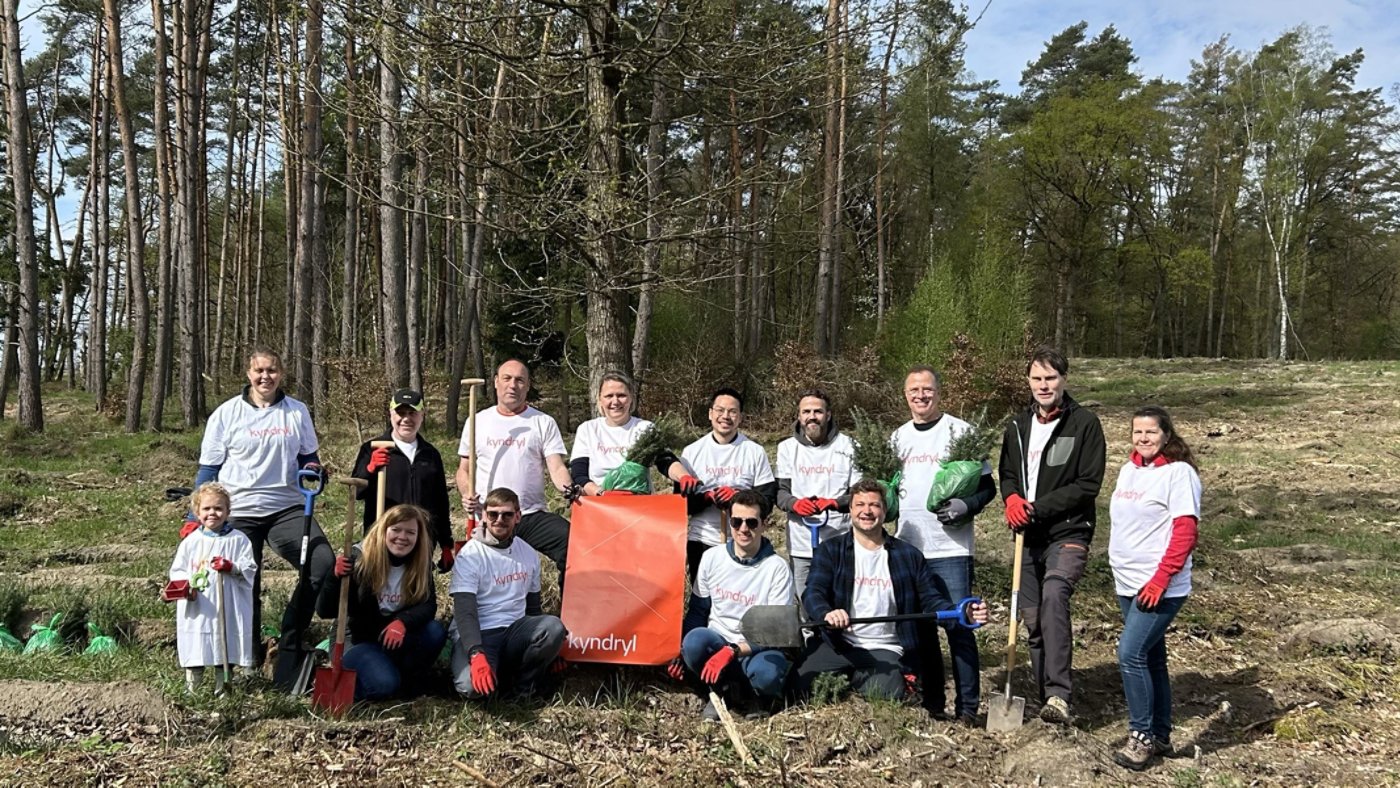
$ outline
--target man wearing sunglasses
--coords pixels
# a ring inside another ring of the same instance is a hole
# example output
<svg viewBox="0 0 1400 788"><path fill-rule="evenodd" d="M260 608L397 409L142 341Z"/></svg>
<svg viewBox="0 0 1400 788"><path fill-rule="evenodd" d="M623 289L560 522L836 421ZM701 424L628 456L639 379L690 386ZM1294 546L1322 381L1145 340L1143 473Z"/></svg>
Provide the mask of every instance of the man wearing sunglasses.
<svg viewBox="0 0 1400 788"><path fill-rule="evenodd" d="M791 662L781 650L761 648L744 640L739 627L744 613L754 605L788 605L793 599L791 574L787 564L763 535L770 504L762 495L752 489L735 492L731 507L731 541L706 550L700 562L688 610L684 619L681 657L685 675L704 698L711 686L728 702L750 706L750 717L766 716L781 700ZM718 713L707 700L701 715L706 720L718 720ZM682 666L673 664L673 676Z"/></svg>
<svg viewBox="0 0 1400 788"><path fill-rule="evenodd" d="M544 694L549 690L540 683L561 652L567 633L559 617L541 614L539 556L529 545L514 537L521 518L519 498L508 488L496 488L487 495L483 509L484 523L459 551L448 590L453 599L452 652L451 666L456 690L468 699L482 699L492 696L518 697Z"/></svg>
<svg viewBox="0 0 1400 788"><path fill-rule="evenodd" d="M766 451L740 431L743 420L743 401L739 392L731 388L720 388L712 396L709 414L712 431L689 445L682 452L680 460L687 472L676 485L676 491L686 495L689 518L687 541L687 569L689 581L695 582L701 558L709 548L724 543L722 515L740 490L757 490L770 509L776 497L777 485Z"/></svg>
<svg viewBox="0 0 1400 788"><path fill-rule="evenodd" d="M820 545L814 552L803 605L811 621L823 621L828 625L811 643L797 671L797 689L807 694L819 674L833 671L847 675L853 688L867 698L903 699L908 695L914 674L920 669L919 650L925 646L914 621L851 624L851 619L910 613L933 613L953 609L955 603L942 593L931 568L919 549L885 532L885 488L876 480L861 480L851 487L852 530ZM978 624L987 622L987 606L981 602L969 603L966 615Z"/></svg>

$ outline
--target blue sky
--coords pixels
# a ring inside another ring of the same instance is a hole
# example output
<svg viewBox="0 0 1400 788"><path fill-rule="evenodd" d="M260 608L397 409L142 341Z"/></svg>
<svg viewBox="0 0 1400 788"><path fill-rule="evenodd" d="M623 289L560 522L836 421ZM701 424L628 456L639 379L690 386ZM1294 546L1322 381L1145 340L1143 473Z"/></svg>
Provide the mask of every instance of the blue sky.
<svg viewBox="0 0 1400 788"><path fill-rule="evenodd" d="M1132 43L1138 57L1137 70L1144 76L1183 80L1204 46L1227 33L1234 47L1253 52L1288 29L1304 24L1328 30L1333 48L1340 53L1363 47L1366 57L1358 79L1358 87L1382 87L1387 98L1392 98L1392 88L1400 79L1400 0L1005 0L993 0L978 26L967 35L966 64L980 79L998 79L1004 92L1015 93L1022 69L1039 55L1046 41L1058 32L1080 21L1088 21L1088 35L1094 35L1110 24ZM969 15L975 18L987 0L965 0Z"/></svg>

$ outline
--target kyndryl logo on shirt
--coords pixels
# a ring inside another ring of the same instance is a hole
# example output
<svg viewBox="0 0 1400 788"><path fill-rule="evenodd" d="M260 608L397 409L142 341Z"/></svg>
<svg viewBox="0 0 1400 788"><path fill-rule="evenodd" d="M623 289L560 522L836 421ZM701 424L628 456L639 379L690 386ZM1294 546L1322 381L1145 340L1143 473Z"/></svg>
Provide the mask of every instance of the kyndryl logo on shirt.
<svg viewBox="0 0 1400 788"><path fill-rule="evenodd" d="M516 582L525 581L529 574L524 570L521 570L507 574L495 576L495 584L501 586Z"/></svg>
<svg viewBox="0 0 1400 788"><path fill-rule="evenodd" d="M867 577L857 576L854 581L856 587L867 587L882 590L887 590L892 588L892 582L889 578L873 577Z"/></svg>
<svg viewBox="0 0 1400 788"><path fill-rule="evenodd" d="M731 466L720 465L716 466L706 466L704 470L707 479L736 477L741 476L742 470L739 466Z"/></svg>
<svg viewBox="0 0 1400 788"><path fill-rule="evenodd" d="M249 433L251 437L260 438L292 436L294 430L289 426L282 426L280 427L254 428L249 428Z"/></svg>
<svg viewBox="0 0 1400 788"><path fill-rule="evenodd" d="M911 453L904 458L905 464L931 464L941 462L941 456L925 452L916 454Z"/></svg>
<svg viewBox="0 0 1400 788"><path fill-rule="evenodd" d="M720 588L715 588L713 594L713 598L719 600L724 600L737 602L745 606L753 606L756 602L756 596L745 594L739 591L733 591Z"/></svg>
<svg viewBox="0 0 1400 788"><path fill-rule="evenodd" d="M507 448L516 447L524 448L526 442L524 438L517 437L495 438L488 437L487 442L488 447L494 448L503 447Z"/></svg>
<svg viewBox="0 0 1400 788"><path fill-rule="evenodd" d="M830 475L836 472L835 464L826 464L798 465L798 473L805 475L810 475L825 474Z"/></svg>
<svg viewBox="0 0 1400 788"><path fill-rule="evenodd" d="M1131 501L1141 500L1144 496L1144 491L1124 490L1119 490L1114 492L1114 498Z"/></svg>
<svg viewBox="0 0 1400 788"><path fill-rule="evenodd" d="M612 454L619 454L625 452L625 447L619 446L600 446L598 449L598 453L604 456Z"/></svg>

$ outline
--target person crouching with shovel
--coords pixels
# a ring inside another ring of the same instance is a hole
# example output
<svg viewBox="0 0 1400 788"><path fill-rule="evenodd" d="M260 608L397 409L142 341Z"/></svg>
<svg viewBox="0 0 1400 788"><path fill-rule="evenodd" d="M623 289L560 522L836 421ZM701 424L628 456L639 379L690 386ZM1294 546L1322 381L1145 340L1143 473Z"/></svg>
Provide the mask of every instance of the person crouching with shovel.
<svg viewBox="0 0 1400 788"><path fill-rule="evenodd" d="M362 542L335 560L333 577L324 584L318 603L320 616L336 617L341 583L350 582L347 612L350 645L344 654L343 666L355 676L354 701L416 696L423 693L422 679L442 649L447 637L445 628L435 620L437 601L431 566L432 538L427 529L432 515L416 505L404 504L392 507L374 522Z"/></svg>
<svg viewBox="0 0 1400 788"><path fill-rule="evenodd" d="M707 699L701 717L710 721L719 720L722 713L714 699L752 701L748 717L766 716L781 701L791 663L785 652L747 641L741 633L740 623L747 610L756 605L786 605L794 598L790 567L763 535L770 506L766 497L755 490L742 490L733 496L729 520L731 537L728 542L708 548L701 557L682 630L681 664L672 668L673 675L683 665L685 675Z"/></svg>
<svg viewBox="0 0 1400 788"><path fill-rule="evenodd" d="M810 619L822 626L821 636L813 639L797 671L797 690L807 696L815 680L822 673L846 674L853 689L866 698L904 699L908 695L919 642L916 625L919 619L955 617L962 626L980 626L988 621L987 607L982 601L969 598L956 605L938 589L931 569L919 549L886 533L883 526L885 519L885 488L875 480L863 480L850 487L852 531L823 543L815 550L802 603ZM864 619L895 617L901 620L860 623Z"/></svg>
<svg viewBox="0 0 1400 788"><path fill-rule="evenodd" d="M562 650L568 632L559 617L542 614L539 553L515 535L521 516L519 497L511 489L499 487L488 492L484 506L484 522L457 553L448 590L453 600L453 646L451 666L455 689L467 699L482 700L494 697L516 698L547 694L551 669Z"/></svg>
<svg viewBox="0 0 1400 788"><path fill-rule="evenodd" d="M249 538L229 524L230 498L228 490L218 483L210 482L200 486L192 496L191 507L200 526L180 541L169 572L170 581L163 590L163 600L177 602L176 621L179 663L186 670L186 688L192 694L201 684L205 667L216 666L214 693L223 694L232 664L251 668L254 662L252 621L253 585L257 565Z"/></svg>

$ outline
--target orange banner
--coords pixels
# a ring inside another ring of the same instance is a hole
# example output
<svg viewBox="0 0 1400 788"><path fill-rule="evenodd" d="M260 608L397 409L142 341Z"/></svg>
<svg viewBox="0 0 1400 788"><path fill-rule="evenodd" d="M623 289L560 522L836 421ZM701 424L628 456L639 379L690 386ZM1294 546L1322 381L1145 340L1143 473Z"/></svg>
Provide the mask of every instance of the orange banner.
<svg viewBox="0 0 1400 788"><path fill-rule="evenodd" d="M684 595L687 517L684 499L677 494L654 495L609 495L583 498L572 507L568 559L561 617L569 633L562 656L571 661L660 666L679 654Z"/></svg>

